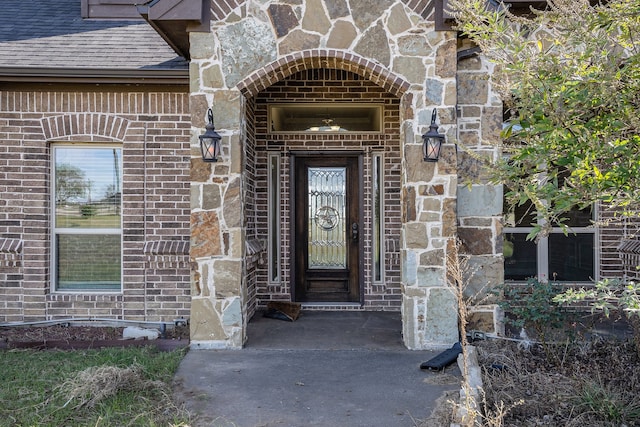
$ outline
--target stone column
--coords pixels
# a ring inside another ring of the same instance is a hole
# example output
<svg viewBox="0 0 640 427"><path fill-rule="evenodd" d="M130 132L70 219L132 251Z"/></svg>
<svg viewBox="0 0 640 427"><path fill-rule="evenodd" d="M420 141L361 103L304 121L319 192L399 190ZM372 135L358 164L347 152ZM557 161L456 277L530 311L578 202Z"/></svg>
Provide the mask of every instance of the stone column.
<svg viewBox="0 0 640 427"><path fill-rule="evenodd" d="M236 88L229 89L222 72L222 61L216 48L221 43L215 33L191 33L191 96L190 103L192 118L191 207L191 247L192 276L191 348L241 348L246 338L246 307L247 300L244 270L245 236L243 204L243 153L240 136L242 127L243 97ZM220 159L214 163L204 163L200 156L198 136L204 132L205 120L207 109L212 108L216 130L223 137Z"/></svg>
<svg viewBox="0 0 640 427"><path fill-rule="evenodd" d="M455 139L456 111L455 75L456 69L456 45L455 32L434 32L430 30L427 37L428 42L424 50L415 47L426 45L415 40L423 35L405 36L400 42L400 48L407 55L420 55L424 60L425 71L419 83L412 86L412 95L415 118L406 117L402 130L404 138L403 211L402 244L403 334L405 345L411 349L436 349L449 347L458 340L457 302L454 294L447 283L447 254L452 250L456 232L456 207L457 177ZM422 135L429 127L433 108L438 111L439 132L446 133L447 142L443 147L440 159L437 163L424 162L422 152ZM399 74L407 74L401 70L397 70ZM411 66L414 73L417 67Z"/></svg>
<svg viewBox="0 0 640 427"><path fill-rule="evenodd" d="M461 244L460 251L462 256L466 258L468 268L464 278L466 285L466 297L478 305L472 308L468 328L499 334L503 329L499 308L489 296L492 288L504 282L504 264L502 242L502 214L503 190L501 185L492 185L489 181L483 165L483 159L491 159L500 155L500 134L503 119L502 102L492 89L489 76L493 71L493 65L481 56L476 55L461 60L458 64L458 141L462 148L458 161L458 234Z"/></svg>

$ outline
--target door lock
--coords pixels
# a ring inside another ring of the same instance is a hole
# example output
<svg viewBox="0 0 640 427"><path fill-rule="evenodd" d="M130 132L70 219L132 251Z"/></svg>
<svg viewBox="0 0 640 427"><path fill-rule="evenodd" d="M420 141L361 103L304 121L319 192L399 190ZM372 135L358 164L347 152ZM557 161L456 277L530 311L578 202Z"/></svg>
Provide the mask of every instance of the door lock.
<svg viewBox="0 0 640 427"><path fill-rule="evenodd" d="M358 235L359 231L358 228L358 223L356 222L354 222L351 227L352 235L352 239L353 241L357 241L358 239Z"/></svg>

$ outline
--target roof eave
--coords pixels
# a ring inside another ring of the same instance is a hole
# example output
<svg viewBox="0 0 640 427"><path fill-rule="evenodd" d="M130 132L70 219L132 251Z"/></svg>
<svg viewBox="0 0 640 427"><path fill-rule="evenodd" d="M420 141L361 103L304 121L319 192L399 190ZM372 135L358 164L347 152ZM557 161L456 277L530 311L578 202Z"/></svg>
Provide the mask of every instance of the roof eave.
<svg viewBox="0 0 640 427"><path fill-rule="evenodd" d="M209 31L210 21L210 9L209 0L157 0L137 6L138 12L145 20L167 43L177 54L188 60L190 59L190 51L189 32L194 31L198 31L205 32Z"/></svg>
<svg viewBox="0 0 640 427"><path fill-rule="evenodd" d="M133 69L67 68L63 67L55 68L13 67L0 67L0 82L42 83L69 83L102 84L147 84L170 85L189 85L189 69L162 70L154 69Z"/></svg>

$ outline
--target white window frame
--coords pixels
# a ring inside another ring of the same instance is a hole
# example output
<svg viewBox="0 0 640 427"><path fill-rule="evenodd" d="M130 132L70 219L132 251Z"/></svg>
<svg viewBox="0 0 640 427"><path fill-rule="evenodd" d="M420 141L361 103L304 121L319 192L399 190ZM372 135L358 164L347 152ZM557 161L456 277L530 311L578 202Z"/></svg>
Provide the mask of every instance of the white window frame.
<svg viewBox="0 0 640 427"><path fill-rule="evenodd" d="M122 238L123 222L123 216L121 211L120 218L120 226L118 229L112 228L72 228L58 227L56 224L56 150L60 148L87 149L116 149L120 150L120 162L119 166L121 172L123 163L122 154L122 144L72 143L56 143L51 145L51 164L50 199L51 213L50 217L51 225L51 233L50 246L51 250L50 265L50 269L51 293L78 294L121 294L123 290L123 285L124 279L123 272L124 268L123 261L123 242ZM116 290L99 289L93 290L89 288L83 289L59 289L57 281L57 236L62 234L75 235L120 235L120 289Z"/></svg>

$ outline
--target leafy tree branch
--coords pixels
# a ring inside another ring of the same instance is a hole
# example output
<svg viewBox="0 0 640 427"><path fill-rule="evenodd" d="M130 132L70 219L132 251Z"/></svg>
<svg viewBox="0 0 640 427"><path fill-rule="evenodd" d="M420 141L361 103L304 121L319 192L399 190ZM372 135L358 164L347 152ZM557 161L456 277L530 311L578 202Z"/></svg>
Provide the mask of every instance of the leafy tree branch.
<svg viewBox="0 0 640 427"><path fill-rule="evenodd" d="M533 234L546 233L552 225L563 225L568 212L576 206L582 208L600 203L607 208L618 209L628 215L637 214L640 200L640 106L640 0L614 0L602 5L592 5L586 0L549 0L545 11L533 10L523 15L514 15L504 3L494 6L483 0L452 0L451 5L460 31L479 46L486 57L496 65L490 82L502 98L508 113L501 148L506 156L490 164L492 182L507 184L507 203L516 206L531 201L537 209L538 225Z"/></svg>

